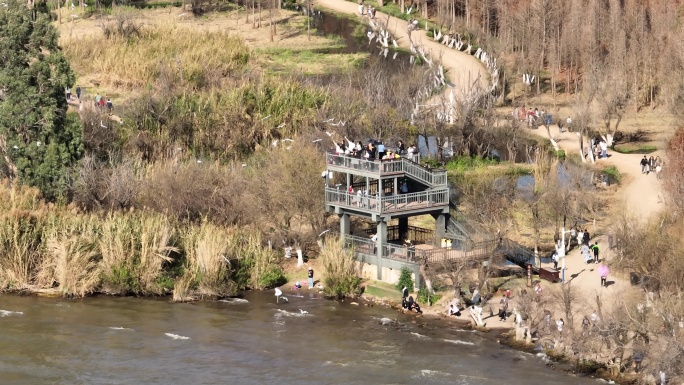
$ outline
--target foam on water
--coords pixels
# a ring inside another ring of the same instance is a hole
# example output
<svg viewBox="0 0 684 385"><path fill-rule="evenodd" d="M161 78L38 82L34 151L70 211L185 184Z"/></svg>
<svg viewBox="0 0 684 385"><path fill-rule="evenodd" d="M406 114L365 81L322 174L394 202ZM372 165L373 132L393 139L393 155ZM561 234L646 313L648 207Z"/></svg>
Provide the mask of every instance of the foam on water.
<svg viewBox="0 0 684 385"><path fill-rule="evenodd" d="M187 340L191 338L189 337L183 336L175 334L169 333L165 333L165 335L176 340Z"/></svg>
<svg viewBox="0 0 684 385"><path fill-rule="evenodd" d="M221 302L233 304L244 304L249 303L249 301L245 299L239 298L229 298L225 299L222 299L218 301Z"/></svg>
<svg viewBox="0 0 684 385"><path fill-rule="evenodd" d="M323 365L323 366L327 366L331 365L345 367L349 365L350 364L344 363L339 363L330 361L326 361Z"/></svg>
<svg viewBox="0 0 684 385"><path fill-rule="evenodd" d="M284 316L291 317L303 317L312 316L314 315L307 312L302 312L301 310L297 312L290 312L285 310L279 309L276 310L279 312L274 315L276 317Z"/></svg>
<svg viewBox="0 0 684 385"><path fill-rule="evenodd" d="M444 339L445 342L448 342L453 344L468 345L474 345L474 343L473 342L469 342L465 341L457 340Z"/></svg>
<svg viewBox="0 0 684 385"><path fill-rule="evenodd" d="M422 339L424 339L429 338L429 337L415 332L411 332L410 334Z"/></svg>
<svg viewBox="0 0 684 385"><path fill-rule="evenodd" d="M423 369L425 370L421 370L421 375L425 377L442 376L451 376L451 374L449 373L442 372L433 370L429 370Z"/></svg>
<svg viewBox="0 0 684 385"><path fill-rule="evenodd" d="M19 311L15 311L1 310L0 308L0 317L5 317L15 315L23 315L24 313Z"/></svg>
<svg viewBox="0 0 684 385"><path fill-rule="evenodd" d="M109 329L116 330L123 330L134 331L133 329L124 327L110 326Z"/></svg>

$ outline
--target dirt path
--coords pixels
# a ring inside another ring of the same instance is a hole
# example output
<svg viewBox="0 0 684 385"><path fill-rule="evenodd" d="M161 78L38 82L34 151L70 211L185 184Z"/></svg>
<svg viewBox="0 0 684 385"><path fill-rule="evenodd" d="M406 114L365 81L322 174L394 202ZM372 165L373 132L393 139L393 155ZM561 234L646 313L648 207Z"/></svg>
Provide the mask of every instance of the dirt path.
<svg viewBox="0 0 684 385"><path fill-rule="evenodd" d="M456 97L467 94L472 83L478 81L482 88L488 87L490 82L488 72L481 62L471 55L449 48L437 42L432 38L427 36L426 31L422 30L412 31L411 37L416 45L424 44L426 51L431 51L431 57L435 59L440 58L445 69L448 80L453 84ZM401 48L410 49L407 27L407 21L387 15L378 11L375 19L384 22L388 22L388 29L395 38ZM359 16L357 4L343 0L317 0L316 5L338 12ZM448 86L446 92L450 91Z"/></svg>
<svg viewBox="0 0 684 385"><path fill-rule="evenodd" d="M611 166L615 166L622 176L621 185L618 195L617 207L624 206L625 214L643 223L664 208L662 184L656 177L654 173L646 174L641 173L640 159L644 156L640 154L624 154L608 150L609 158L596 160L596 166L601 169ZM577 133L564 131L561 135L556 125L550 127L551 133L561 149L570 154L579 152L579 146ZM537 129L528 132L542 137L548 140L548 135L545 128L542 126ZM664 151L659 150L647 156L659 156L664 159ZM587 141L585 137L585 146Z"/></svg>

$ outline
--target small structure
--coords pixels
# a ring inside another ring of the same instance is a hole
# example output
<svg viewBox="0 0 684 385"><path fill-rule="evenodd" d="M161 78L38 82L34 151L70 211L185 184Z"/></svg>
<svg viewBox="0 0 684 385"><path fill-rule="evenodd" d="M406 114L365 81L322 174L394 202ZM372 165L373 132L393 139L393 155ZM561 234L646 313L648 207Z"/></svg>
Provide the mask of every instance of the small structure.
<svg viewBox="0 0 684 385"><path fill-rule="evenodd" d="M325 180L325 208L327 212L337 214L340 219L340 235L345 247L353 249L366 274L372 272L376 279L392 283L397 281L402 267L407 267L413 272L416 286L420 288L421 270L458 261L475 261L488 259L495 253L500 253L501 239L484 235L465 222L457 219L456 205L450 200L451 190L447 182L446 169L430 169L420 164L418 155L387 160L370 160L343 154L327 153ZM409 218L420 215L431 215L436 221L434 230L409 226ZM375 224L371 229L357 230L351 228L351 216L364 218Z"/></svg>

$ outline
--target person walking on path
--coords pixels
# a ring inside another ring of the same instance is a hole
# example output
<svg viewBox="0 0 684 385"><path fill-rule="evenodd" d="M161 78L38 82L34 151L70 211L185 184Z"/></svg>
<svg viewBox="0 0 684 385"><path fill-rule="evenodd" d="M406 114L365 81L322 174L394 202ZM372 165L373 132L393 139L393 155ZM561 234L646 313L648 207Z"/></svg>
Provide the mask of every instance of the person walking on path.
<svg viewBox="0 0 684 385"><path fill-rule="evenodd" d="M607 265L603 264L601 264L598 269L598 272L601 278L601 285L602 287L606 287L607 279L607 277L609 273L609 269Z"/></svg>
<svg viewBox="0 0 684 385"><path fill-rule="evenodd" d="M504 294L502 299L500 301L500 305L499 316L501 321L506 321L507 319L507 313L508 305L509 301L507 296Z"/></svg>
<svg viewBox="0 0 684 385"><path fill-rule="evenodd" d="M583 232L583 244L587 245L588 247L590 239L590 235L587 229L585 228Z"/></svg>
<svg viewBox="0 0 684 385"><path fill-rule="evenodd" d="M80 85L77 85L76 90L76 94L78 99L80 100L81 98L81 90L82 92Z"/></svg>
<svg viewBox="0 0 684 385"><path fill-rule="evenodd" d="M309 267L308 270L308 279L309 289L313 288L314 284L314 272L312 267Z"/></svg>
<svg viewBox="0 0 684 385"><path fill-rule="evenodd" d="M98 93L95 97L94 101L95 103L95 107L99 108L100 106L100 102L102 98L102 96Z"/></svg>
<svg viewBox="0 0 684 385"><path fill-rule="evenodd" d="M552 259L554 266L554 270L557 270L558 268L559 257L558 252L554 252L553 256L552 254Z"/></svg>
<svg viewBox="0 0 684 385"><path fill-rule="evenodd" d="M72 100L71 99L71 89L70 87L66 87L65 89L66 99L68 101Z"/></svg>
<svg viewBox="0 0 684 385"><path fill-rule="evenodd" d="M113 106L111 99L112 98L108 98L106 104L108 111L108 112L111 116L112 112Z"/></svg>
<svg viewBox="0 0 684 385"><path fill-rule="evenodd" d="M648 165L649 163L647 158L646 155L644 155L640 162L642 169L642 174L646 173L647 175L648 173Z"/></svg>
<svg viewBox="0 0 684 385"><path fill-rule="evenodd" d="M592 262L591 254L590 253L590 249L587 245L583 244L582 245L580 248L580 252L586 264L588 264Z"/></svg>
<svg viewBox="0 0 684 385"><path fill-rule="evenodd" d="M593 249L594 259L594 263L597 264L599 263L599 247L598 242L595 242L594 245L591 246L592 251Z"/></svg>

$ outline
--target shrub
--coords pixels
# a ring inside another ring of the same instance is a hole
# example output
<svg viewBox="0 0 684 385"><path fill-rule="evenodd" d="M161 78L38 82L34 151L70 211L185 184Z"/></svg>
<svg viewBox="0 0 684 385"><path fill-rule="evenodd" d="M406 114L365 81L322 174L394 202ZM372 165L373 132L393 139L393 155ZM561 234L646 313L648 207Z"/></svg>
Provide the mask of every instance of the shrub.
<svg viewBox="0 0 684 385"><path fill-rule="evenodd" d="M355 296L359 294L361 280L358 276L354 255L352 250L344 249L338 239L332 238L326 238L320 254L319 258L323 267L324 278L323 279L323 291L326 296L339 299L344 297Z"/></svg>
<svg viewBox="0 0 684 385"><path fill-rule="evenodd" d="M259 278L259 287L265 289L270 289L279 286L283 285L287 280L282 270L279 266L270 266Z"/></svg>
<svg viewBox="0 0 684 385"><path fill-rule="evenodd" d="M399 280L396 285L397 290L402 290L403 286L407 288L409 292L413 292L414 288L414 283L411 270L404 266L401 268Z"/></svg>
<svg viewBox="0 0 684 385"><path fill-rule="evenodd" d="M426 288L423 288L419 290L418 295L418 302L430 305L431 306L434 304L438 302L441 297L441 296L433 292L432 292Z"/></svg>

